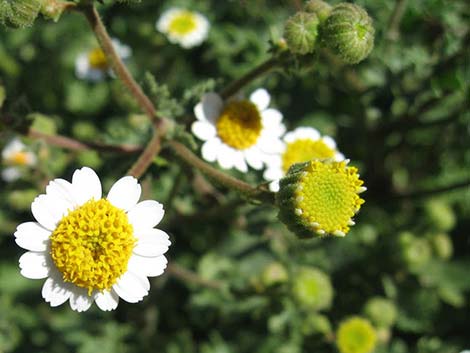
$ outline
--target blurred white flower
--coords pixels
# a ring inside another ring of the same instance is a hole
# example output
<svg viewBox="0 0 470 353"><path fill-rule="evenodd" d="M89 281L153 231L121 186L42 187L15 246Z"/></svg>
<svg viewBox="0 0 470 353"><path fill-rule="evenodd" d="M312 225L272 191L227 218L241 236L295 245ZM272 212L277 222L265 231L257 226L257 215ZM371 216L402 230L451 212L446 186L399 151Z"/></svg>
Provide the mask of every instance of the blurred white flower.
<svg viewBox="0 0 470 353"><path fill-rule="evenodd" d="M35 154L27 149L26 145L22 143L20 139L14 138L6 145L2 151L2 162L6 167L1 171L2 179L8 182L11 182L21 177L22 173L21 167L29 167L33 166L37 163L37 159Z"/></svg>
<svg viewBox="0 0 470 353"><path fill-rule="evenodd" d="M53 307L60 305L69 300L72 309L80 312L88 310L94 301L101 310L106 311L116 309L120 298L131 303L139 302L147 295L150 288L148 277L162 275L168 262L164 255L167 251L170 243L168 235L163 231L155 228L164 216L163 206L156 201L148 200L138 202L141 195L141 186L134 177L128 176L119 179L111 188L106 198L102 198L102 189L100 180L94 171L86 166L74 172L71 183L63 179L53 179L46 188L46 194L39 195L32 203L31 210L37 222L27 222L19 225L14 235L17 244L28 251L20 257L19 264L23 276L33 279L47 278L42 288L42 297Z"/></svg>
<svg viewBox="0 0 470 353"><path fill-rule="evenodd" d="M197 121L192 124L192 132L200 139L204 141L201 152L204 159L210 162L217 162L224 169L235 168L243 173L248 171L248 165L255 169L260 170L265 162L282 151L283 145L280 137L286 132L282 120L282 114L276 109L268 108L270 101L270 97L266 89L259 89L252 93L249 100L245 99L235 98L224 103L221 97L215 93L209 93L204 95L201 102L195 106L194 111Z"/></svg>
<svg viewBox="0 0 470 353"><path fill-rule="evenodd" d="M164 12L156 23L157 30L167 36L170 42L179 44L184 48L188 49L199 45L207 38L210 25L207 19L201 14L197 12L179 8L173 7Z"/></svg>
<svg viewBox="0 0 470 353"><path fill-rule="evenodd" d="M273 182L269 184L272 191L279 191L279 180L286 174L288 170L293 164L305 162L316 159L332 159L335 161L340 161L344 160L344 155L338 152L335 141L330 136L321 136L319 132L315 129L310 127L298 127L294 131L286 133L283 139L284 143L281 153L270 159L267 164L267 168L264 173L264 179Z"/></svg>
<svg viewBox="0 0 470 353"><path fill-rule="evenodd" d="M75 65L75 71L77 78L85 80L94 81L94 82L103 80L107 74L112 74L110 64L101 48L97 47L87 52L82 53L76 58ZM129 58L133 51L126 45L121 44L119 40L115 39L112 40L113 45L119 57L124 60Z"/></svg>

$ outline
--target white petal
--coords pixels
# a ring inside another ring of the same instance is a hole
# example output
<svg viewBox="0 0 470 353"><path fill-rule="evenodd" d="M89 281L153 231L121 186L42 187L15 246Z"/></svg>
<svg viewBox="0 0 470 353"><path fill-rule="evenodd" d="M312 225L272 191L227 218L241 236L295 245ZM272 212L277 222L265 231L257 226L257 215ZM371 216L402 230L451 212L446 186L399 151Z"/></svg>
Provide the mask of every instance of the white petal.
<svg viewBox="0 0 470 353"><path fill-rule="evenodd" d="M64 283L62 279L59 278L49 277L45 282L42 288L42 296L46 302L50 303L50 307L55 307L60 305L66 302L70 297L72 293L71 288L70 290L71 285Z"/></svg>
<svg viewBox="0 0 470 353"><path fill-rule="evenodd" d="M129 222L134 226L134 233L141 229L147 229L155 227L163 219L164 213L163 205L156 201L152 200L146 200L139 203L128 212L128 216Z"/></svg>
<svg viewBox="0 0 470 353"><path fill-rule="evenodd" d="M32 251L46 251L48 242L51 232L43 227L37 222L26 222L19 225L18 226L14 234L15 238L15 242L24 249Z"/></svg>
<svg viewBox="0 0 470 353"><path fill-rule="evenodd" d="M218 162L221 168L225 169L229 169L233 168L234 164L234 158L235 160L237 154L242 152L233 149L223 144L222 144L219 149L217 157Z"/></svg>
<svg viewBox="0 0 470 353"><path fill-rule="evenodd" d="M340 162L338 161L343 161L345 158L344 154L343 154L339 152L337 152L336 154L335 152L334 159L334 160Z"/></svg>
<svg viewBox="0 0 470 353"><path fill-rule="evenodd" d="M135 303L140 301L147 295L150 288L150 284L148 280L145 276L138 275L130 271L128 271L119 278L117 282L113 287L113 290L124 300L130 303Z"/></svg>
<svg viewBox="0 0 470 353"><path fill-rule="evenodd" d="M120 179L114 183L109 192L107 198L110 203L117 207L127 211L133 208L137 203L141 195L141 187L137 179L131 176L125 176Z"/></svg>
<svg viewBox="0 0 470 353"><path fill-rule="evenodd" d="M250 97L250 101L251 101L256 105L260 112L266 109L268 106L270 102L270 96L266 90L261 88L262 89L258 89L251 94Z"/></svg>
<svg viewBox="0 0 470 353"><path fill-rule="evenodd" d="M54 197L63 200L69 204L68 208L72 209L76 207L77 205L74 194L74 189L71 183L63 179L58 178L49 182L46 188L46 195Z"/></svg>
<svg viewBox="0 0 470 353"><path fill-rule="evenodd" d="M247 163L246 165L245 158L243 152L235 155L234 164L235 168L241 172L246 173L248 170Z"/></svg>
<svg viewBox="0 0 470 353"><path fill-rule="evenodd" d="M14 138L3 148L2 153L2 159L7 160L11 158L11 156L19 152L22 152L26 147L21 141L19 138Z"/></svg>
<svg viewBox="0 0 470 353"><path fill-rule="evenodd" d="M140 275L144 275L149 277L153 277L158 276L162 274L166 268L168 262L165 256L151 257L145 257L137 255L133 255L130 259L128 263L128 269L134 273L139 273Z"/></svg>
<svg viewBox="0 0 470 353"><path fill-rule="evenodd" d="M192 124L191 129L194 134L195 135L200 139L206 141L212 138L216 135L216 131L215 127L211 123L203 121L197 121Z"/></svg>
<svg viewBox="0 0 470 353"><path fill-rule="evenodd" d="M68 202L63 199L50 195L42 194L35 198L31 206L31 210L33 215L38 222L44 227L52 231L56 228L57 223L67 214L71 206Z"/></svg>
<svg viewBox="0 0 470 353"><path fill-rule="evenodd" d="M246 162L253 168L257 170L260 170L263 166L263 162L259 149L255 148L251 148L249 149L244 151L245 159L246 157Z"/></svg>
<svg viewBox="0 0 470 353"><path fill-rule="evenodd" d="M270 191L274 192L278 192L280 188L279 180L275 180L269 184L269 187Z"/></svg>
<svg viewBox="0 0 470 353"><path fill-rule="evenodd" d="M75 193L75 197L78 205L82 205L89 200L92 199L98 200L101 199L102 193L101 183L99 178L95 172L90 168L84 167L75 171L72 178L72 183Z"/></svg>
<svg viewBox="0 0 470 353"><path fill-rule="evenodd" d="M152 228L140 231L135 235L137 239L137 243L133 251L136 254L147 257L154 257L162 255L166 253L171 243L168 236L164 231L157 229Z"/></svg>
<svg viewBox="0 0 470 353"><path fill-rule="evenodd" d="M96 292L95 296L94 294L94 299L98 307L103 311L109 311L114 310L117 308L119 301L119 297L117 293L113 290L109 290L111 291Z"/></svg>
<svg viewBox="0 0 470 353"><path fill-rule="evenodd" d="M215 162L217 159L218 152L221 144L221 142L219 138L214 138L204 143L201 149L201 153L204 159L209 162Z"/></svg>
<svg viewBox="0 0 470 353"><path fill-rule="evenodd" d="M39 279L46 278L49 273L49 267L45 252L27 252L21 256L19 260L20 273L25 277L32 279Z"/></svg>
<svg viewBox="0 0 470 353"><path fill-rule="evenodd" d="M214 124L216 120L219 116L222 110L223 106L223 102L221 97L215 93L212 92L205 94L202 98L201 102L196 105L194 109L194 113L197 119L201 121L207 121Z"/></svg>
<svg viewBox="0 0 470 353"><path fill-rule="evenodd" d="M270 108L262 112L262 117L263 125L266 126L272 127L281 125L282 123L283 116L282 115L278 110Z"/></svg>
<svg viewBox="0 0 470 353"><path fill-rule="evenodd" d="M266 153L273 154L280 154L285 148L284 143L279 139L275 138L263 137L265 138L260 138L257 144L260 150Z"/></svg>
<svg viewBox="0 0 470 353"><path fill-rule="evenodd" d="M78 288L77 286L72 292L70 299L70 307L75 311L79 312L83 312L89 309L91 306L93 302L93 298L92 296L88 296L87 289L83 288Z"/></svg>
<svg viewBox="0 0 470 353"><path fill-rule="evenodd" d="M15 167L6 167L8 168L4 168L1 173L2 179L7 182L12 182L20 178L22 174L21 170L19 168Z"/></svg>
<svg viewBox="0 0 470 353"><path fill-rule="evenodd" d="M332 138L328 136L324 136L322 139L323 142L330 148L334 150L336 149L336 143Z"/></svg>
<svg viewBox="0 0 470 353"><path fill-rule="evenodd" d="M277 180L283 177L284 175L284 174L281 168L280 168L272 167L274 168L270 168L266 169L263 175L263 177L267 180Z"/></svg>

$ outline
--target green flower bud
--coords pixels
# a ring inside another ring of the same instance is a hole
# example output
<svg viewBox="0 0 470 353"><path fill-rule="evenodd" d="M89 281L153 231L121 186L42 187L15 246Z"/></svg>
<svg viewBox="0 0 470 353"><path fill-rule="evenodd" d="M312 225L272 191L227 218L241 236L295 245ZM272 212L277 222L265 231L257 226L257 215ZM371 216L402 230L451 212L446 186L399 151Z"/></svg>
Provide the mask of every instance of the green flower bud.
<svg viewBox="0 0 470 353"><path fill-rule="evenodd" d="M280 180L280 190L276 195L279 212L279 219L292 231L300 237L308 237L321 236L330 234L335 236L344 237L348 232L350 226L355 224L352 218L359 210L364 200L357 195L365 190L355 167L350 167L347 160L341 162L313 160L305 163L294 164L289 170L285 178Z"/></svg>
<svg viewBox="0 0 470 353"><path fill-rule="evenodd" d="M37 195L37 190L33 189L28 189L26 190L16 190L9 193L7 197L8 203L13 209L20 211L24 211L29 210L33 201Z"/></svg>
<svg viewBox="0 0 470 353"><path fill-rule="evenodd" d="M272 262L265 267L261 275L261 281L264 286L269 287L279 285L285 283L288 279L288 274L286 269L281 263L277 262Z"/></svg>
<svg viewBox="0 0 470 353"><path fill-rule="evenodd" d="M298 12L287 20L284 31L284 36L290 51L295 54L305 55L314 51L318 32L319 20L315 13Z"/></svg>
<svg viewBox="0 0 470 353"><path fill-rule="evenodd" d="M325 22L321 24L320 29L321 41L324 46L328 48L342 59L346 64L355 64L366 58L372 50L374 43L374 36L375 32L372 21L365 10L356 5L348 3L340 3L334 7Z"/></svg>
<svg viewBox="0 0 470 353"><path fill-rule="evenodd" d="M42 4L42 0L16 0L12 1L8 0L0 0L0 19L3 23L9 27L16 28L21 28L31 26L38 15Z"/></svg>
<svg viewBox="0 0 470 353"><path fill-rule="evenodd" d="M315 268L304 267L297 271L293 279L293 294L298 303L304 307L313 310L319 310L328 309L331 305L333 294L333 287L327 274Z"/></svg>
<svg viewBox="0 0 470 353"><path fill-rule="evenodd" d="M399 237L399 241L401 248L401 255L403 260L410 270L415 270L421 268L428 263L431 258L432 254L431 246L428 240L423 238L418 238L414 236L408 232L402 232Z"/></svg>
<svg viewBox="0 0 470 353"><path fill-rule="evenodd" d="M64 1L58 0L43 0L43 3L41 9L41 14L46 17L51 19L55 22L57 22L60 18L62 14L67 8L69 5L69 3Z"/></svg>
<svg viewBox="0 0 470 353"><path fill-rule="evenodd" d="M397 318L397 311L396 307L392 301L388 299L381 297L375 297L370 299L369 299L365 305L364 310L365 315L372 321L372 323L378 327L383 327L387 328L393 326Z"/></svg>
<svg viewBox="0 0 470 353"><path fill-rule="evenodd" d="M369 353L373 351L376 345L377 335L375 330L368 320L358 316L354 316L344 321L340 325L336 337L336 343L340 352L343 353Z"/></svg>
<svg viewBox="0 0 470 353"><path fill-rule="evenodd" d="M96 138L98 134L98 130L95 126L95 125L89 122L83 121L79 121L75 123L74 123L72 127L72 132L73 136L79 139L84 140L92 140Z"/></svg>
<svg viewBox="0 0 470 353"><path fill-rule="evenodd" d="M452 209L449 204L442 200L434 199L426 203L425 208L427 218L431 226L441 231L449 231L454 227L456 222L455 215Z"/></svg>
<svg viewBox="0 0 470 353"><path fill-rule="evenodd" d="M305 7L305 11L311 13L315 13L319 19L320 23L324 22L331 12L332 8L332 6L325 2L321 0L311 0L306 3Z"/></svg>
<svg viewBox="0 0 470 353"><path fill-rule="evenodd" d="M435 254L440 258L446 260L452 257L453 251L453 244L451 239L448 234L442 233L438 233L440 234L435 234L431 239L432 248L433 248Z"/></svg>

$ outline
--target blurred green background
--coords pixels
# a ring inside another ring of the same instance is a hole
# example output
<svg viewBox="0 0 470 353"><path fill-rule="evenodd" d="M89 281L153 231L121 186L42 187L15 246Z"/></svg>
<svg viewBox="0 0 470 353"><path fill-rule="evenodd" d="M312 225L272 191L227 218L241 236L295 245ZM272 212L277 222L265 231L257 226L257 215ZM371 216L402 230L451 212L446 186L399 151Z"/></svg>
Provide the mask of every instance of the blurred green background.
<svg viewBox="0 0 470 353"><path fill-rule="evenodd" d="M161 227L170 234L173 244L168 253L171 268L163 275L152 280L151 294L138 304L121 303L115 312L102 312L94 306L86 313L74 313L67 304L52 309L41 297L42 280L29 280L20 276L17 261L23 251L12 240L16 224L33 219L29 209L32 199L43 191L48 180L57 177L70 178L73 170L83 165L92 166L104 180L105 190L130 167L136 156L60 149L39 140L23 140L38 156L39 164L14 183L0 182L0 352L77 352L84 353L155 352L184 353L277 352L338 352L334 335L341 321L356 315L369 319L377 334L376 353L456 353L470 346L470 185L469 35L470 9L466 0L417 0L405 2L405 11L398 26L389 23L397 2L390 0L357 0L374 19L376 30L375 48L369 58L355 66L345 66L323 51L305 60L293 60L290 66L257 80L243 91L248 94L259 86L270 91L274 104L283 114L288 129L309 125L335 138L339 148L359 168L367 189L363 206L350 233L342 239L299 240L277 220L275 208L247 203L234 193L213 188L165 149L142 179L146 197L162 201L167 212ZM302 1L219 1L215 0L171 1L144 0L137 5L107 1L98 7L111 35L133 49L128 64L137 81L145 84L148 73L155 76L158 87L153 93L160 112L182 123L191 123L191 110L205 90L219 89L269 57L270 41L277 43L282 36L284 22L302 6ZM9 128L31 121L35 129L48 134L59 134L87 141L144 144L150 136L150 126L118 81L110 78L96 84L75 78L75 57L97 45L82 15L73 12L64 14L57 23L38 18L30 29L0 29L0 105L3 113L15 118L0 131L0 148L17 134ZM154 27L160 13L175 5L202 12L211 22L209 39L190 51L169 43ZM262 182L261 173L234 174L252 183Z"/></svg>

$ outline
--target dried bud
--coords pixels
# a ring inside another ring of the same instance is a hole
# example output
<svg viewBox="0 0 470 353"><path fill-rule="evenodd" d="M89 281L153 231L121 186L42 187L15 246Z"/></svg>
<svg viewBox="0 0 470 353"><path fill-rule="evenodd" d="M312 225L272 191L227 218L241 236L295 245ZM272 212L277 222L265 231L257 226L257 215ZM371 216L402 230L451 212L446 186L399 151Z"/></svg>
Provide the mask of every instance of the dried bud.
<svg viewBox="0 0 470 353"><path fill-rule="evenodd" d="M287 20L284 31L284 36L290 51L295 54L305 55L314 51L317 37L318 35L318 29L319 21L317 16L313 13L299 12Z"/></svg>
<svg viewBox="0 0 470 353"><path fill-rule="evenodd" d="M356 5L348 3L340 3L333 8L329 16L320 27L320 32L322 44L336 54L347 64L355 64L361 61L367 57L373 48L375 31L373 25L372 20L364 9Z"/></svg>
<svg viewBox="0 0 470 353"><path fill-rule="evenodd" d="M324 22L329 15L332 9L332 6L325 2L321 0L311 0L306 3L305 7L305 11L311 13L315 13L321 22Z"/></svg>
<svg viewBox="0 0 470 353"><path fill-rule="evenodd" d="M342 237L348 233L350 226L355 224L352 218L359 210L364 200L360 198L358 194L366 190L355 167L347 166L349 160L338 162L328 160L324 161L313 160L309 162L295 164L290 168L285 178L280 180L280 190L276 195L278 205L280 209L279 216L280 220L284 222L288 228L299 236L308 238L316 236L331 235Z"/></svg>

